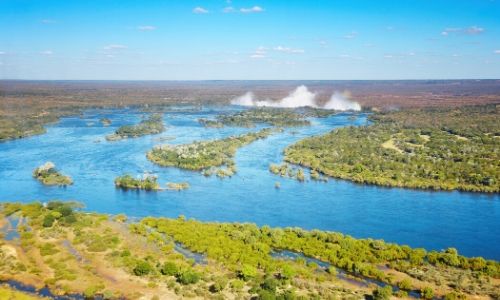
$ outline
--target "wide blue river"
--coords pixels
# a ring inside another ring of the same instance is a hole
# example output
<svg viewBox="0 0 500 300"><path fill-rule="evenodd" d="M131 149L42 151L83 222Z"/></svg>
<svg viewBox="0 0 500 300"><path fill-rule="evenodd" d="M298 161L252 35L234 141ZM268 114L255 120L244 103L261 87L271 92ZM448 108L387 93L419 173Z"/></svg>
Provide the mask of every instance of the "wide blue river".
<svg viewBox="0 0 500 300"><path fill-rule="evenodd" d="M352 122L346 113L323 119L312 118L313 126L288 129L238 149L235 159L238 172L231 178L206 177L197 172L157 166L146 159L145 153L156 144L167 142L174 144L213 139L259 130L266 125L251 129L231 127L220 129L207 129L196 122L198 118L232 111L237 108L226 107L195 112L174 112L165 114L165 123L171 127L162 134L129 139L112 143L105 140L105 135L112 133L120 126L138 124L144 114L133 110L115 111L84 111L84 118L74 117L63 118L61 122L47 127L47 134L0 143L0 201L43 202L55 199L85 202L88 211L113 214L123 213L135 217L155 216L176 217L180 215L205 221L234 222L249 222L264 225L335 231L358 238L373 238L438 251L450 247L457 248L460 254L468 256L482 256L488 259L500 260L500 196L496 194L482 194L389 188L353 184L346 181L332 179L328 182L305 182L279 177L269 172L269 163L282 163L282 149L304 137L325 133L336 127L352 125L367 125L366 117L362 116ZM168 182L188 182L192 188L182 191L156 191L122 190L114 186L114 177L130 174L134 177L150 170L159 176L158 182L163 186ZM32 177L32 170L50 160L62 173L70 175L75 184L67 187L45 186ZM104 117L112 118L112 125L106 127L97 121ZM155 139L164 136L176 136L174 140L160 142ZM290 134L289 130L298 130L298 134ZM280 182L280 189L275 188L275 182Z"/></svg>

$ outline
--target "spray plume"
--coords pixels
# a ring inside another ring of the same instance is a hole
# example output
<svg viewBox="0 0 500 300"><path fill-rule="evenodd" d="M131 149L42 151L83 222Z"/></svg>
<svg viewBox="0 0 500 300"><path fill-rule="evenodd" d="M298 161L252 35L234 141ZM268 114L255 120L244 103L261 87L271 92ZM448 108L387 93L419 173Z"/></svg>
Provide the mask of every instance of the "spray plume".
<svg viewBox="0 0 500 300"><path fill-rule="evenodd" d="M254 95L252 92L248 92L244 95L231 100L231 105L250 106L255 106L260 107L264 106L269 107L292 108L309 106L312 107L319 107L315 101L316 94L309 91L306 86L302 85L295 89L290 95L277 102L276 101L268 100L260 101L254 100ZM329 101L324 105L323 109L350 110L360 110L360 105L357 103L349 100L349 95L347 92L342 94L335 92Z"/></svg>

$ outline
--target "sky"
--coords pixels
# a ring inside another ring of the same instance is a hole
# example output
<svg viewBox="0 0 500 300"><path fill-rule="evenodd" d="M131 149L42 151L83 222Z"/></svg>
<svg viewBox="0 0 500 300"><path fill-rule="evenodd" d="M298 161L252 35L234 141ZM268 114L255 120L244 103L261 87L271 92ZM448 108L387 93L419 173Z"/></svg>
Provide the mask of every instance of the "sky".
<svg viewBox="0 0 500 300"><path fill-rule="evenodd" d="M380 80L403 79L500 79L500 0L390 0L379 1L369 0L289 1L240 0L159 1L145 0L70 0L0 0L0 79L53 80Z"/></svg>

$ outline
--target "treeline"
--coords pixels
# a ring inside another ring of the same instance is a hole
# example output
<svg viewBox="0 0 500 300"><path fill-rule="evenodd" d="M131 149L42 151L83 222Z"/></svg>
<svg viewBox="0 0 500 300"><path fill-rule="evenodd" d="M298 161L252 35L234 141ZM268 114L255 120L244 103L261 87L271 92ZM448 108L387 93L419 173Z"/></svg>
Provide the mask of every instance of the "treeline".
<svg viewBox="0 0 500 300"><path fill-rule="evenodd" d="M264 129L255 133L253 132L236 136L231 136L220 140L204 141L196 141L190 144L176 145L167 144L159 145L155 145L152 151L147 151L147 158L153 162L163 166L170 166L193 170L200 170L225 165L234 172L236 170L234 161L232 158L235 154L237 149L258 139L265 138L270 134L278 130Z"/></svg>
<svg viewBox="0 0 500 300"><path fill-rule="evenodd" d="M131 126L122 126L118 128L115 132L115 134L107 135L106 139L110 140L114 140L119 139L123 137L136 137L150 134L154 134L162 132L166 130L163 121L163 114L153 113L149 115L148 119L142 120L139 125Z"/></svg>
<svg viewBox="0 0 500 300"><path fill-rule="evenodd" d="M494 105L480 107L466 107L442 110L432 109L411 109L395 112L377 113L369 118L376 123L372 126L338 128L321 136L306 138L285 149L285 160L289 162L299 164L333 177L351 180L355 182L389 186L451 190L456 189L477 192L500 192L500 137L499 107Z"/></svg>
<svg viewBox="0 0 500 300"><path fill-rule="evenodd" d="M151 228L161 234L166 234L193 252L204 253L210 258L222 263L230 270L234 270L243 276L253 268L287 279L298 278L312 278L319 265L312 262L305 267L306 261L299 257L293 263L276 260L269 255L273 249L285 249L302 253L307 256L317 258L343 270L392 284L396 283L393 275L380 270L375 266L386 263L392 268L424 281L434 282L435 278L416 275L414 271L432 268L436 273L453 273L447 280L445 275L440 275L440 285L446 285L458 291L483 295L497 296L500 286L492 284L487 279L480 288L473 283L485 276L500 279L500 263L492 260L486 260L480 257L469 258L459 255L454 247L442 252L428 251L421 248L411 248L405 245L401 246L381 240L363 239L355 239L350 236L335 232L315 230L308 231L297 227L273 228L266 226L259 227L254 224L244 223L204 223L191 219L187 222L184 216L180 216L177 220L148 217L130 225L130 231L145 235ZM463 275L461 286L456 283L456 277ZM327 273L336 274L335 268L329 268ZM407 283L403 290L411 290ZM470 281L471 285L466 284Z"/></svg>

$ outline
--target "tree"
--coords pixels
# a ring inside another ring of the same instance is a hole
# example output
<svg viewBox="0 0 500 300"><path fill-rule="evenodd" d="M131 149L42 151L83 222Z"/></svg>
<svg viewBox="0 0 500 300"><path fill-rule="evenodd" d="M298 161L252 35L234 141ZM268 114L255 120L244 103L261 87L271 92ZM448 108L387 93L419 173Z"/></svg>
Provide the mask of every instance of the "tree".
<svg viewBox="0 0 500 300"><path fill-rule="evenodd" d="M50 227L52 226L55 219L55 217L51 214L49 214L45 216L43 222L43 227Z"/></svg>
<svg viewBox="0 0 500 300"><path fill-rule="evenodd" d="M372 295L374 300L389 300L392 294L392 286L388 285L384 286L386 287L380 288L382 287L378 287L373 291Z"/></svg>
<svg viewBox="0 0 500 300"><path fill-rule="evenodd" d="M398 288L402 290L411 290L412 287L409 279L407 278L404 279L397 284Z"/></svg>
<svg viewBox="0 0 500 300"><path fill-rule="evenodd" d="M151 271L151 267L148 262L144 261L140 261L133 270L135 275L140 276L146 275L150 273Z"/></svg>
<svg viewBox="0 0 500 300"><path fill-rule="evenodd" d="M179 277L179 281L184 285L193 284L197 283L201 277L201 275L195 271L191 269L189 269L181 274Z"/></svg>
<svg viewBox="0 0 500 300"><path fill-rule="evenodd" d="M240 271L240 276L246 281L256 276L257 275L257 271L254 267L250 266L252 265L244 264L243 268Z"/></svg>
<svg viewBox="0 0 500 300"><path fill-rule="evenodd" d="M285 265L282 270L281 275L283 278L290 279L294 276L296 272L295 271L291 266L287 265Z"/></svg>
<svg viewBox="0 0 500 300"><path fill-rule="evenodd" d="M173 275L177 275L178 273L178 269L177 265L173 262L165 262L161 270L161 274L169 276Z"/></svg>
<svg viewBox="0 0 500 300"><path fill-rule="evenodd" d="M433 299L434 295L433 289L430 287L423 287L421 290L421 297L424 299L430 300Z"/></svg>

